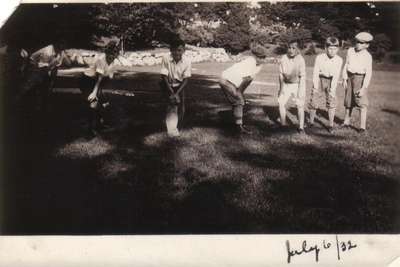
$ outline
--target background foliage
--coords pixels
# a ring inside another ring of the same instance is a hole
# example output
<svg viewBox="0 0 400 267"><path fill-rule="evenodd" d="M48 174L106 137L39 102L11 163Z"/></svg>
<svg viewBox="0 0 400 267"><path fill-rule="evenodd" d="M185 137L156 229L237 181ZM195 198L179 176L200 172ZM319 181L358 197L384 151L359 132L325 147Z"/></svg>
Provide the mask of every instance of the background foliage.
<svg viewBox="0 0 400 267"><path fill-rule="evenodd" d="M400 44L398 32L400 31L400 4L392 2L380 3L361 2L357 3L300 3L286 2L274 3L262 2L255 8L244 2L230 3L173 3L97 4L21 5L1 30L1 41L33 49L57 40L62 36L67 40L69 46L84 48L93 47L93 40L101 36L116 36L122 39L126 50L132 50L148 48L163 45L178 35L188 43L199 46L223 47L233 54L248 49L250 42L256 42L267 46L280 45L290 39L297 38L303 41L304 45L311 42L320 47L326 37L332 35L336 36L345 43L350 43L354 34L362 30L369 31L377 37L372 45L371 50L376 58L382 58L387 51L397 49Z"/></svg>

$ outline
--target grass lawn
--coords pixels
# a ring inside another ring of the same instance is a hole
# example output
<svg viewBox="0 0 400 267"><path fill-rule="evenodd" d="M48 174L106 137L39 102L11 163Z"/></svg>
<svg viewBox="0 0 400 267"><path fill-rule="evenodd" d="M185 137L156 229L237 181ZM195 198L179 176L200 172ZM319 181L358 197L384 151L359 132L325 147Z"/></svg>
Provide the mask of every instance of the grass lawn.
<svg viewBox="0 0 400 267"><path fill-rule="evenodd" d="M187 111L180 139L172 140L167 138L163 124L164 106L158 87L158 67L138 67L136 73L110 84L106 84L106 88L133 91L134 97L109 94L112 102L111 116L114 127L90 141L85 138L86 121L82 116L84 108L74 78L60 78L56 85L57 89L52 98L51 112L47 119L48 131L44 136L37 132L37 124L24 113L10 123L17 131L10 131L8 150L8 178L5 182L5 234L108 234L261 233L387 233L400 232L399 178L400 170L399 136L400 124L400 73L378 70L374 72L369 94L371 105L369 110L368 133L361 135L353 129L339 129L332 135L326 131L327 113L320 111L317 127L304 136L298 135L294 129L282 130L277 126L278 109L276 101L278 72L276 65L266 65L246 92L249 103L246 108L245 121L254 133L249 136L235 136L230 126L230 108L215 80L224 68L231 64L202 63L193 65L193 77L186 92ZM338 87L337 123L341 123L344 116L343 101L344 89ZM293 124L297 123L296 110L291 109L288 115ZM358 127L359 113L355 111L352 125ZM311 87L311 80L307 80L307 89ZM311 70L309 66L306 73L311 77Z"/></svg>

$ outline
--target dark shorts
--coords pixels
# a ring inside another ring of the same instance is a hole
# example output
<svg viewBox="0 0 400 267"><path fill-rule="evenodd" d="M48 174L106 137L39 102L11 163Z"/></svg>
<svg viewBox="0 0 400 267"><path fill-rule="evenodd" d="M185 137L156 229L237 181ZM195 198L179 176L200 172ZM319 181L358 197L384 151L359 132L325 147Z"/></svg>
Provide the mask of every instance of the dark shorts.
<svg viewBox="0 0 400 267"><path fill-rule="evenodd" d="M170 97L169 99L170 93L164 80L162 78L159 84L159 85L161 89L161 94L162 92L163 97L167 102L169 104L176 105L178 104L172 103L170 101ZM183 89L179 94L180 104L183 105L184 105L185 99L185 95L184 93L185 89ZM181 86L171 86L174 92L176 92L179 88Z"/></svg>
<svg viewBox="0 0 400 267"><path fill-rule="evenodd" d="M366 90L363 95L364 96L358 96L357 93L362 87L365 75L361 74L355 74L348 72L348 80L347 87L345 91L344 106L347 108L359 107L360 108L367 107L369 104L368 96Z"/></svg>
<svg viewBox="0 0 400 267"><path fill-rule="evenodd" d="M244 106L245 104L245 99L243 94L234 84L229 81L225 79L220 79L219 84L228 101L229 101L231 105L235 106L239 105Z"/></svg>
<svg viewBox="0 0 400 267"><path fill-rule="evenodd" d="M310 109L318 109L321 105L325 104L328 109L331 109L336 107L336 96L332 96L331 86L332 78L328 78L321 76L320 75L320 80L319 89L314 89L314 87L311 91L311 94L309 106Z"/></svg>

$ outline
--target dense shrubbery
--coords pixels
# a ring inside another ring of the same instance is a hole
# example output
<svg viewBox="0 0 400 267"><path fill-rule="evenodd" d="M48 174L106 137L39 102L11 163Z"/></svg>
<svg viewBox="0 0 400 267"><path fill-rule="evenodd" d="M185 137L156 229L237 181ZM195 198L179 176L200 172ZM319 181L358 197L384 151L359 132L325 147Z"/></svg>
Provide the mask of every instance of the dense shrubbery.
<svg viewBox="0 0 400 267"><path fill-rule="evenodd" d="M324 47L325 40L329 37L333 36L339 38L340 34L340 30L335 26L329 23L321 23L317 30L313 35L314 39L320 44L320 47Z"/></svg>
<svg viewBox="0 0 400 267"><path fill-rule="evenodd" d="M286 50L288 42L293 41L297 41L300 49L304 49L308 43L310 43L312 39L312 36L311 31L303 28L288 28L286 32L280 35L279 40L279 46L275 49L275 53L280 54L282 54L286 52Z"/></svg>
<svg viewBox="0 0 400 267"><path fill-rule="evenodd" d="M77 47L88 47L92 36L116 36L122 39L126 50L134 50L153 47L159 44L167 43L171 36L178 34L191 45L222 47L233 53L248 49L251 41L268 47L287 42L290 39L299 39L302 46L311 41L322 47L326 36L336 36L345 43L351 40L358 31L368 31L375 35L376 42L370 47L376 59L382 58L390 47L400 47L400 41L398 37L400 21L399 13L400 5L396 3L305 3L283 2L276 3L260 2L260 8L250 9L248 3L240 2L224 2L212 3L142 3L71 5L58 4L56 8L52 5L21 5L16 12L23 16L13 16L1 30L1 39L7 43L21 43L25 46L39 47L55 40L55 32L62 32L63 36L69 37L69 45ZM209 27L216 24L221 27Z"/></svg>
<svg viewBox="0 0 400 267"><path fill-rule="evenodd" d="M249 48L250 40L250 35L248 31L242 29L237 25L223 25L218 28L216 32L214 45L217 47L221 47L224 48L231 53L236 54Z"/></svg>
<svg viewBox="0 0 400 267"><path fill-rule="evenodd" d="M179 34L182 39L183 40L188 44L204 47L211 46L214 44L215 36L214 38L215 32L215 30L211 28L203 26L191 26L187 27L181 27L178 31Z"/></svg>
<svg viewBox="0 0 400 267"><path fill-rule="evenodd" d="M271 44L277 44L279 38L282 33L286 32L286 28L283 24L279 23L274 23L270 25L266 26L261 25L258 21L257 23L252 23L250 29L250 33L252 42L255 43L259 44L267 48L269 48L270 43Z"/></svg>
<svg viewBox="0 0 400 267"><path fill-rule="evenodd" d="M381 33L382 34L377 34L374 38L374 40L371 45L370 48L371 51L374 58L375 59L379 61L383 60L383 59L392 46L392 43L390 38L386 35Z"/></svg>

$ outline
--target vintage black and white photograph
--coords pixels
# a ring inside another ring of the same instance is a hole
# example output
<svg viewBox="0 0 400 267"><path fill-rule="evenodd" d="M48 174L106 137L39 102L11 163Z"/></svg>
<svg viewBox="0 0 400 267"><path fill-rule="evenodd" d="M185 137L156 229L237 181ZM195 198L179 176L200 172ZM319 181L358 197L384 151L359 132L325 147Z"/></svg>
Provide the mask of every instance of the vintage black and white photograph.
<svg viewBox="0 0 400 267"><path fill-rule="evenodd" d="M400 104L400 3L394 2L173 2L167 3L21 4L0 28L0 78L2 106L1 131L1 235L92 235L127 234L131 235L198 234L323 234L344 233L380 234L400 233Z"/></svg>

